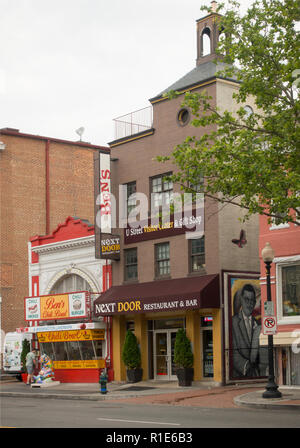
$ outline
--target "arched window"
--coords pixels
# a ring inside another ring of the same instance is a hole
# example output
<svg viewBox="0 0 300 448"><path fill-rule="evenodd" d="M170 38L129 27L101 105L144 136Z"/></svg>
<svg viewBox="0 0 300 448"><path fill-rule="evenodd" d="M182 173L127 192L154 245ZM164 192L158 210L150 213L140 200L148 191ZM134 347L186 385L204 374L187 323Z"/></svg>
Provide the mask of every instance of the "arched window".
<svg viewBox="0 0 300 448"><path fill-rule="evenodd" d="M211 33L209 28L205 28L202 33L201 38L201 55L202 57L207 55L211 53Z"/></svg>
<svg viewBox="0 0 300 448"><path fill-rule="evenodd" d="M71 274L63 277L58 280L51 289L50 294L55 294L72 292L79 291L92 291L92 289L89 283L83 278L76 274Z"/></svg>
<svg viewBox="0 0 300 448"><path fill-rule="evenodd" d="M253 108L252 110L251 106L247 105L243 107L245 108L244 109L246 113L246 118L247 118L251 115L253 114Z"/></svg>

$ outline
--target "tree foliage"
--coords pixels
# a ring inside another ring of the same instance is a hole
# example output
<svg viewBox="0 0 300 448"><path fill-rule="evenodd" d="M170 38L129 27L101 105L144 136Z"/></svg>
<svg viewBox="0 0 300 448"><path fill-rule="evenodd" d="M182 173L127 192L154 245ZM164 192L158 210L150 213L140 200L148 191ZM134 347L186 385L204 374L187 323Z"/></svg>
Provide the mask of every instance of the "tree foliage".
<svg viewBox="0 0 300 448"><path fill-rule="evenodd" d="M193 355L190 341L186 335L184 329L179 329L176 335L174 350L174 363L179 367L192 367L193 365Z"/></svg>
<svg viewBox="0 0 300 448"><path fill-rule="evenodd" d="M135 369L141 366L141 355L136 336L135 335L131 330L128 330L126 334L123 348L122 353L122 359L125 365L128 369Z"/></svg>
<svg viewBox="0 0 300 448"><path fill-rule="evenodd" d="M237 110L221 110L214 106L212 99L204 90L195 93L187 92L182 105L188 107L193 115L192 126L202 129L202 135L197 137L190 136L177 146L169 157L158 157L158 161L172 160L177 169L172 178L173 182L179 183L185 191L193 191L190 185L197 185L199 177L204 176L203 192L208 196L224 203L230 203L246 209L245 219L254 214L265 214L277 218L278 222L294 222L300 225L300 158L299 131L300 43L299 34L296 30L300 19L300 0L256 0L243 17L239 14L239 2L230 0L226 10L222 16L219 25L222 32L218 48L219 57L226 63L226 68L216 74L218 78L235 78L240 85L233 95ZM255 103L254 112L248 115L244 107L250 97ZM178 92L168 92L169 99L178 96ZM225 8L221 4L219 10Z"/></svg>

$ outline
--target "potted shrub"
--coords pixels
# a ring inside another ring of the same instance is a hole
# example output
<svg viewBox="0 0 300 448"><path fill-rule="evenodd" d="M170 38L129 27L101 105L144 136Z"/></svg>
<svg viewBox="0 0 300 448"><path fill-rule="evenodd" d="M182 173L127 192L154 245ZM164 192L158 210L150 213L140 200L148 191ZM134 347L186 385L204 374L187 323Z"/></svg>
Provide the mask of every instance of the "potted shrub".
<svg viewBox="0 0 300 448"><path fill-rule="evenodd" d="M27 376L26 361L26 357L27 355L30 351L30 344L29 340L25 339L24 339L22 343L21 361L21 365L22 371L21 373L22 381L25 382L27 381Z"/></svg>
<svg viewBox="0 0 300 448"><path fill-rule="evenodd" d="M140 350L137 339L134 333L129 329L126 334L123 348L122 353L122 359L127 369L127 376L128 382L133 383L141 381L143 372L141 366L141 355Z"/></svg>
<svg viewBox="0 0 300 448"><path fill-rule="evenodd" d="M194 374L193 363L193 355L190 341L186 335L184 329L179 329L176 335L174 350L174 362L177 367L176 373L178 378L179 386L191 386L193 379Z"/></svg>

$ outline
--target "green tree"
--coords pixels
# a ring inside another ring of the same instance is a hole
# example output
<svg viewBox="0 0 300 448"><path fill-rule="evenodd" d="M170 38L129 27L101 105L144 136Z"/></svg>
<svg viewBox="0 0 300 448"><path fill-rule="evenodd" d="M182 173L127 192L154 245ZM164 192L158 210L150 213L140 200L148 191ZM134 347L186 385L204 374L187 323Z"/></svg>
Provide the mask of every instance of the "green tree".
<svg viewBox="0 0 300 448"><path fill-rule="evenodd" d="M137 339L134 333L130 330L128 330L126 334L123 348L122 353L122 359L125 365L128 369L135 369L140 367L141 363L141 355Z"/></svg>
<svg viewBox="0 0 300 448"><path fill-rule="evenodd" d="M257 213L277 218L279 222L293 222L300 225L300 158L299 131L300 43L299 34L296 30L300 19L300 0L256 0L242 17L239 12L240 3L230 0L227 8L220 20L221 37L218 48L219 57L226 63L226 68L218 73L218 77L235 78L239 84L239 88L233 95L233 101L237 106L237 112L220 110L213 105L212 98L204 91L193 93L187 92L182 105L189 108L193 116L192 125L203 130L201 137L189 137L175 148L169 157L157 157L158 161L170 160L177 166L172 178L174 183L179 183L182 189L188 192L194 192L190 185L197 185L200 177L204 176L205 180L202 191L205 195L223 203L228 203L241 207L246 211L244 220ZM244 107L250 97L254 100L255 106L253 113L248 114ZM178 92L169 92L168 96L171 100ZM221 4L218 11L225 7Z"/></svg>
<svg viewBox="0 0 300 448"><path fill-rule="evenodd" d="M191 343L186 334L184 330L185 329L179 329L176 334L175 344L174 349L174 363L179 367L181 367L188 368L193 366L193 355L191 347Z"/></svg>

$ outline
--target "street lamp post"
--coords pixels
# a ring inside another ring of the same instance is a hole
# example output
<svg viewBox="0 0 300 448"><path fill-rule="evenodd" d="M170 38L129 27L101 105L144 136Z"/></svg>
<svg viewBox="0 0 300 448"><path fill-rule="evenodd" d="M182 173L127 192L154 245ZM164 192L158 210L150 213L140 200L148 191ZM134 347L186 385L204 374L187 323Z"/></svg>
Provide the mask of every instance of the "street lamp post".
<svg viewBox="0 0 300 448"><path fill-rule="evenodd" d="M268 335L268 359L269 373L268 382L266 386L266 390L263 392L262 397L265 398L280 398L282 395L280 391L278 390L278 386L275 382L274 369L273 346L273 335ZM270 302L272 301L271 294L270 270L274 257L274 252L269 242L267 242L265 248L261 251L262 258L266 266L267 294L267 301Z"/></svg>

